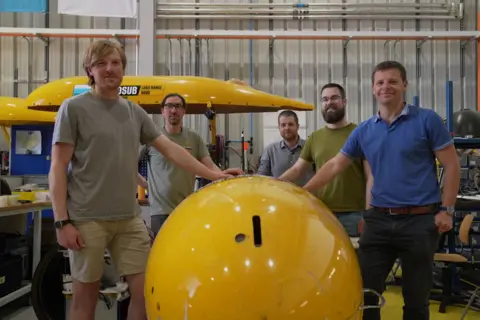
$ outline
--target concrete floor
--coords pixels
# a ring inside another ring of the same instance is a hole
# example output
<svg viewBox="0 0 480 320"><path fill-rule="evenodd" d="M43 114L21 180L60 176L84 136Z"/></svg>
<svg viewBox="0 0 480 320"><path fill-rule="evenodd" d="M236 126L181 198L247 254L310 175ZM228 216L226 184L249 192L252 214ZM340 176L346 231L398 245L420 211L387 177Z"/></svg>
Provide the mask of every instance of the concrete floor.
<svg viewBox="0 0 480 320"><path fill-rule="evenodd" d="M400 288L395 286L390 286L385 293L386 303L382 310L382 318L390 320L402 320L402 311L403 300L401 296ZM12 304L10 313L4 313L5 310L0 310L0 319L5 320L33 320L37 319L31 307L29 308L21 307L15 311ZM438 302L431 301L431 320L446 320L459 319L463 309L455 306L449 306L446 314L442 314L438 313ZM468 320L480 319L480 312L476 311L470 311L465 319Z"/></svg>
<svg viewBox="0 0 480 320"><path fill-rule="evenodd" d="M0 309L0 320L36 320L37 318L32 308L25 305L26 301L19 300ZM385 294L387 302L381 313L385 319L392 320L401 320L401 308L403 304L400 288L394 286L389 288ZM431 312L431 316L432 320L439 320L446 319L444 320L459 319L461 314L462 308L452 307L448 307L448 314L438 314L438 303L432 301ZM466 320L472 319L480 319L480 312L471 311L466 318ZM149 209L144 207L141 214L149 226L150 224L150 218L147 209Z"/></svg>
<svg viewBox="0 0 480 320"><path fill-rule="evenodd" d="M29 307L30 308L23 308L14 313L13 313L5 318L3 319L8 320L33 320L38 318L35 315L33 308Z"/></svg>
<svg viewBox="0 0 480 320"><path fill-rule="evenodd" d="M32 307L26 305L25 301L15 301L1 308L0 309L0 319L5 320L33 320L37 319L37 318Z"/></svg>

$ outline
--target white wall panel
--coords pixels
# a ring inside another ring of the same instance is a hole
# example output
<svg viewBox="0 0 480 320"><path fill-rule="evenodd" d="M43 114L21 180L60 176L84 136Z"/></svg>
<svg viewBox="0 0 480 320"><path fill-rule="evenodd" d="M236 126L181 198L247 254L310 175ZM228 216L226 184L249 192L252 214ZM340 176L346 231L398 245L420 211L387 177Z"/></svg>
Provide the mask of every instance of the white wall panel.
<svg viewBox="0 0 480 320"><path fill-rule="evenodd" d="M455 108L475 108L477 100L476 93L476 65L477 55L475 42L445 41L426 41L417 49L417 41L351 41L344 47L343 41L309 40L276 40L271 43L267 40L196 40L158 39L157 44L157 75L199 75L223 79L238 78L261 90L296 99L301 99L320 107L320 88L328 82L337 82L345 86L348 100L347 116L352 122L359 122L371 116L375 109L371 86L371 71L376 64L386 59L395 59L405 64L408 73L409 87L406 98L411 103L414 96L419 96L421 106L435 109L440 115L445 115L445 87L447 79L454 81L454 98ZM477 1L465 1L465 21L365 20L353 20L253 21L253 29L294 30L439 30L447 32L451 30L476 30ZM29 58L28 41L22 38L0 37L0 95L24 97L46 78L44 42L33 38L33 54ZM50 41L48 59L48 75L50 80L84 74L81 65L83 52L91 39L56 39ZM230 140L239 140L243 129L247 140L252 134L257 142L256 153L257 157L265 144L279 135L263 137L263 128L273 132L276 128L263 125L268 117L276 120L277 113L261 115L239 115L219 116L218 132L224 132ZM51 28L135 28L137 22L132 19L116 19L63 16L56 14L56 0L50 0L49 22ZM158 29L250 29L250 21L226 20L215 20L170 19L157 21ZM20 14L0 13L0 26L13 27L44 27L46 16L39 14ZM208 124L204 116L193 116L186 119L186 125L196 129L208 140ZM305 135L323 126L322 113L316 110L306 116ZM126 40L125 45L129 60L126 74L134 74L136 59L135 49L136 41ZM432 0L329 0L333 3L368 2L374 3L397 2L411 3L422 2L431 3L444 1ZM16 90L14 84L14 72L17 67L20 80ZM211 0L219 3L237 2L241 0ZM175 2L195 0L161 0ZM255 0L267 4L269 0ZM325 0L314 0L318 2L329 2Z"/></svg>

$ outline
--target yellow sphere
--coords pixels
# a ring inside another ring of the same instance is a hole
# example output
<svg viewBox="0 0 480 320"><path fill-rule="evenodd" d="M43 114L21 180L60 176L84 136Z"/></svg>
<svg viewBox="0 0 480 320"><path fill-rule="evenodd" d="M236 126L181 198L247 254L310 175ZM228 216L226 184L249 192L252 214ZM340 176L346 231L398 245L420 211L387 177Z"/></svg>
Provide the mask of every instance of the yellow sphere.
<svg viewBox="0 0 480 320"><path fill-rule="evenodd" d="M349 238L338 221L324 204L305 190L292 184L268 177L258 176L243 176L211 184L191 195L179 205L163 226L154 243L147 266L145 289L148 319L175 320L179 319L200 320L270 319L279 320L306 320L311 319L350 320L362 318L360 309L363 303L362 284L357 257Z"/></svg>

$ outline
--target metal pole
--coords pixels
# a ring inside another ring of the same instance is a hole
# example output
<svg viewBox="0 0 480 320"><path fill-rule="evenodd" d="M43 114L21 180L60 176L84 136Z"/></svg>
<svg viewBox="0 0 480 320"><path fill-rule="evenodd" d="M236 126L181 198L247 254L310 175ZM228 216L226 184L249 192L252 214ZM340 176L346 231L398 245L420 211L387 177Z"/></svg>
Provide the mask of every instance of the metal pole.
<svg viewBox="0 0 480 320"><path fill-rule="evenodd" d="M210 15L196 13L196 14L169 15L167 14L158 14L156 18L169 19L198 19L221 20L229 19L248 20L252 19L261 20L275 19L278 20L295 20L292 15L284 14L286 15L262 15L248 14L244 15L234 14L230 14ZM309 19L307 20L333 20L337 19L360 20L386 20L390 19L401 20L408 20L419 19L419 17L414 15L354 15L313 15L297 15L297 19L304 17ZM438 20L447 21L460 20L456 17L452 16L421 15L420 20Z"/></svg>
<svg viewBox="0 0 480 320"><path fill-rule="evenodd" d="M16 39L13 39L13 60L12 62L14 70L13 94L14 98L19 96L19 88L18 83L14 81L17 80L17 82L19 77L18 62L18 39L14 38ZM18 21L17 17L17 13L13 13L13 25L17 25Z"/></svg>
<svg viewBox="0 0 480 320"><path fill-rule="evenodd" d="M252 39L250 39L249 44L249 80L250 86L254 87L254 59L253 48L254 44ZM250 113L249 116L250 137L253 137L254 128L254 122L253 113ZM249 28L252 32L253 30L253 24L254 22L252 18L249 23ZM252 2L252 0L249 0L250 5Z"/></svg>
<svg viewBox="0 0 480 320"><path fill-rule="evenodd" d="M27 86L28 94L30 94L32 90L32 86L33 66L33 46L32 39L30 39L26 37L23 38L27 41L27 47L28 57Z"/></svg>
<svg viewBox="0 0 480 320"><path fill-rule="evenodd" d="M183 77L185 75L184 60L184 56L183 43L182 39L178 39L179 43L180 55L180 73Z"/></svg>
<svg viewBox="0 0 480 320"><path fill-rule="evenodd" d="M415 55L416 63L416 96L419 97L420 95L420 91L421 71L421 43L417 42L419 41L417 39L416 46L416 51ZM415 30L418 32L420 29L420 21L417 19L415 22ZM415 0L415 5L419 5L419 0Z"/></svg>
<svg viewBox="0 0 480 320"><path fill-rule="evenodd" d="M168 75L171 76L173 71L173 48L171 38L168 38L169 48L169 55L168 62L169 60L168 69Z"/></svg>
<svg viewBox="0 0 480 320"><path fill-rule="evenodd" d="M18 97L19 86L19 73L18 68L15 67L14 72L13 89L13 95L14 97ZM16 65L16 63L13 64ZM15 46L14 47L15 49ZM15 61L15 58L14 59Z"/></svg>
<svg viewBox="0 0 480 320"><path fill-rule="evenodd" d="M226 113L224 117L225 123L224 131L225 151L226 156L225 159L226 159L225 166L227 169L229 166L229 158L230 152L228 144L226 141L229 141L230 131L230 114ZM224 64L224 77L225 81L229 80L230 78L229 67L229 41L225 41L224 51L224 55L225 59ZM226 29L228 29L228 21L226 21Z"/></svg>
<svg viewBox="0 0 480 320"><path fill-rule="evenodd" d="M274 68L274 39L270 39L269 42L269 54L268 52L269 61L268 59L269 65L269 92L273 94L273 88ZM274 30L273 25L273 20L269 18L269 31L273 31ZM269 4L273 5L273 0L269 0Z"/></svg>
<svg viewBox="0 0 480 320"><path fill-rule="evenodd" d="M411 8L412 3L375 3L372 7L372 3L297 3L290 2L288 3L257 3L253 4L247 3L202 3L194 2L196 3L179 2L171 2L169 3L158 3L157 7L161 8L168 7L208 7L213 7L217 6L226 7L271 7L275 8L282 7L298 7L302 6L315 7L343 7L372 8L378 8L382 7L391 8ZM434 8L443 9L447 7L447 4L435 3L422 3L414 6L420 8Z"/></svg>
<svg viewBox="0 0 480 320"><path fill-rule="evenodd" d="M197 38L196 38L195 41L195 76L200 76L201 54L200 52L201 40ZM200 28L200 20L196 17L199 15L195 14L192 19L195 19L195 30L199 30ZM199 3L199 0L194 1L197 3Z"/></svg>
<svg viewBox="0 0 480 320"><path fill-rule="evenodd" d="M452 134L452 137L454 135L453 128L453 81L449 80L446 84L446 109L447 127L448 131Z"/></svg>
<svg viewBox="0 0 480 320"><path fill-rule="evenodd" d="M294 13L301 15L301 11L287 8L283 9L273 9L268 8L264 9L258 8L235 8L227 9L221 6L217 8L202 9L200 8L173 8L163 7L157 11L157 14L167 14L171 15L176 14L192 13L193 12L205 15L228 14L253 14L257 15L262 14L286 14L290 15ZM380 10L372 8L368 8L360 10L336 10L314 9L309 8L308 13L309 16L320 14L337 15L344 15L357 14L361 15L365 14L378 15L385 15L425 14L442 14L448 16L455 16L448 10L432 10L406 9L397 10L389 9Z"/></svg>
<svg viewBox="0 0 480 320"><path fill-rule="evenodd" d="M50 55L49 57L50 49L50 39L48 38L41 38L41 39L44 43L44 63L45 77L44 79L45 83L48 83L50 78L50 65L49 67L50 61ZM44 21L45 28L50 28L50 5L49 1L46 1L46 11L44 16L45 22Z"/></svg>
<svg viewBox="0 0 480 320"><path fill-rule="evenodd" d="M244 146L245 140L244 136L244 132L242 129L241 134L241 168L245 173L247 169L245 165L245 150Z"/></svg>
<svg viewBox="0 0 480 320"><path fill-rule="evenodd" d="M419 107L420 105L419 96L414 96L413 99L413 105Z"/></svg>
<svg viewBox="0 0 480 320"><path fill-rule="evenodd" d="M277 38L275 39L314 40L422 40L472 40L480 38L480 31L407 31L311 31L279 30L275 31L267 30L225 30L171 29L169 30L158 30L156 34L157 38L164 38L168 36L175 38L190 38L231 39L264 39ZM0 36L27 36L31 37L40 35L44 37L67 38L77 38L87 36L91 36L91 38L113 38L117 37L134 38L139 38L139 30L131 29L79 29L47 28L20 28L0 27ZM267 19L271 19L275 16L267 16Z"/></svg>
<svg viewBox="0 0 480 320"><path fill-rule="evenodd" d="M347 49L348 43L343 43L342 57L343 59L343 82L342 84L345 89L346 87L347 78L348 70L348 53ZM347 23L346 19L342 19L342 31L346 31L346 27ZM344 5L345 3L345 1L341 1L343 2Z"/></svg>
<svg viewBox="0 0 480 320"><path fill-rule="evenodd" d="M290 30L256 30L252 31L248 30L216 30L172 29L170 30L162 30L157 33L157 36L181 37L186 36L191 37L217 39L234 39L238 38L245 39L270 39L268 38L298 40L302 39L309 40L406 40L473 40L480 37L480 31L378 31L329 31L325 30L319 31L302 30L304 31ZM268 17L273 19L273 16ZM2 28L0 29L1 34Z"/></svg>

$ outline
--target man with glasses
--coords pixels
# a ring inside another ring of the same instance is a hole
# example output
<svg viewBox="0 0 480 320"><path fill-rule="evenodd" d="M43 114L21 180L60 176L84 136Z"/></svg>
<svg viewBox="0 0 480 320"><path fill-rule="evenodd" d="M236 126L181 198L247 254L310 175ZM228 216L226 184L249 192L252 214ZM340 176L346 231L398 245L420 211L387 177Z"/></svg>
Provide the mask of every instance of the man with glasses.
<svg viewBox="0 0 480 320"><path fill-rule="evenodd" d="M358 125L348 122L345 116L346 101L344 88L340 85L335 83L328 83L321 89L322 99L322 113L326 126L312 133L307 140L300 156L296 163L279 178L283 180L294 181L306 174L314 162L316 168L321 168L327 161L336 156L345 143L350 134ZM368 164L361 160L357 160L349 168L336 177L316 195L332 210L350 237L359 237L359 225L362 218L362 213L368 205L370 200L370 189L373 183Z"/></svg>
<svg viewBox="0 0 480 320"><path fill-rule="evenodd" d="M146 154L148 158L147 170L148 174L148 183L144 178L139 175L139 185L148 189L148 196L151 218L151 229L156 235L168 217L178 205L194 191L195 182L196 176L174 165L160 153L146 145L140 149L140 161ZM165 125L159 130L172 141L186 149L197 159L207 167L213 170L221 171L212 160L207 147L200 135L191 129L182 126L183 118L186 113L186 104L184 98L179 94L169 94L164 99L161 105L161 112L165 120ZM244 174L240 169L228 169L222 172L235 175Z"/></svg>

